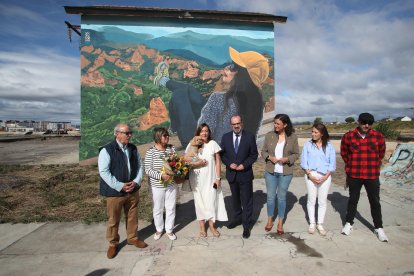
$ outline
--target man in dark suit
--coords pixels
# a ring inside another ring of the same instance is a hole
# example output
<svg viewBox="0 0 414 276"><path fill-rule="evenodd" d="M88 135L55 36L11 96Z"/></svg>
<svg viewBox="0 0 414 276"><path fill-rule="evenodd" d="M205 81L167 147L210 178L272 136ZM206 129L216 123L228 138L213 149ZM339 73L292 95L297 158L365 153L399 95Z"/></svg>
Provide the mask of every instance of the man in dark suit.
<svg viewBox="0 0 414 276"><path fill-rule="evenodd" d="M234 216L227 227L231 229L243 223L243 238L250 238L250 230L252 226L253 200L253 179L254 177L252 167L253 163L257 160L258 156L256 141L254 135L244 130L242 120L239 114L231 117L231 124L233 131L224 134L221 141L221 157L223 162L226 166L226 177L230 185L232 196L232 203Z"/></svg>

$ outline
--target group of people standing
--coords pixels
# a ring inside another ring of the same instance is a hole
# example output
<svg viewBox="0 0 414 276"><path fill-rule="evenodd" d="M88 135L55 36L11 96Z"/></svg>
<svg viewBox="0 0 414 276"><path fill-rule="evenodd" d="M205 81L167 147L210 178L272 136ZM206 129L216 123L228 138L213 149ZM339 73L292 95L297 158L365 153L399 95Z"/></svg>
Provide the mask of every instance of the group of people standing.
<svg viewBox="0 0 414 276"><path fill-rule="evenodd" d="M172 176L162 172L163 156L175 153L175 148L169 142L169 132L164 128L155 128L153 133L154 145L146 152L143 164L135 145L129 143L132 134L128 125L120 124L114 128L115 140L101 148L98 160L100 179L100 193L107 198L107 212L108 216L107 239L110 245L107 252L107 258L116 257L119 240L118 230L122 209L124 209L127 232L127 243L143 249L147 244L137 238L137 207L143 171L148 175L153 199L153 214L155 229L154 239L159 240L165 232L170 240L177 239L174 230L177 186ZM232 193L232 216L227 226L230 229L243 225L243 238L248 239L253 225L253 171L252 166L258 157L258 153L255 135L243 129L242 117L234 114L230 119L231 131L224 134L219 145L212 137L212 133L208 124L202 123L197 127L195 135L200 136L203 142L197 157L186 160L191 166L189 180L193 188L194 202L199 229L199 235L202 239L207 236L206 223L214 237L219 237L220 233L215 226L216 220L228 221L221 184L221 161L226 166L226 177ZM341 155L344 161L347 175L346 183L349 188L349 198L345 225L342 230L343 235L350 235L362 186L366 189L374 222L375 232L380 241L389 241L383 230L379 190L379 172L381 161L385 154L385 140L381 133L372 129L374 118L370 113L361 113L358 119L358 127L344 135L341 142ZM295 134L291 120L287 114L277 114L274 118L274 130L266 134L261 154L266 163L265 174L267 197L267 210L268 220L264 231L269 232L273 227L275 217L274 213L277 199L277 234L284 234L283 226L286 212L286 195L293 176L293 165L299 158L298 138ZM331 184L332 174L336 168L335 150L329 139L329 135L325 124L313 124L311 138L303 145L300 165L305 174L304 178L308 193L307 210L309 221L308 233L312 234L317 231L322 235L327 235L323 225L327 204L327 197ZM316 199L318 199L318 217L315 216ZM163 215L165 209L165 222Z"/></svg>

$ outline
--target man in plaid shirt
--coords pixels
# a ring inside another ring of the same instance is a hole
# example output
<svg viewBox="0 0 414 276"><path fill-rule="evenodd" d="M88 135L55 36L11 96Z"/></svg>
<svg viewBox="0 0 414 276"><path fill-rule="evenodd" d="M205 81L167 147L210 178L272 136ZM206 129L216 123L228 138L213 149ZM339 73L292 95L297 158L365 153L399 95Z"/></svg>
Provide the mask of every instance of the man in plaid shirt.
<svg viewBox="0 0 414 276"><path fill-rule="evenodd" d="M341 141L341 155L345 163L345 168L347 175L346 184L349 188L349 198L346 219L346 223L342 230L342 234L349 235L351 231L355 216L362 186L365 187L369 201L375 229L375 233L380 241L387 242L388 239L383 230L380 197L380 184L379 180L381 161L384 157L386 148L384 137L380 132L372 129L374 118L372 114L368 113L360 113L358 120L358 127L344 135Z"/></svg>

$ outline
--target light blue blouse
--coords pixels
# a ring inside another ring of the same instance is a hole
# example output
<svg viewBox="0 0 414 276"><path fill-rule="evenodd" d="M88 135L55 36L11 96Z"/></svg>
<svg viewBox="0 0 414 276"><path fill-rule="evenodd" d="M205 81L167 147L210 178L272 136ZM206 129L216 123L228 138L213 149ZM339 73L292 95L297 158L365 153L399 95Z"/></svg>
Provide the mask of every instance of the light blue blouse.
<svg viewBox="0 0 414 276"><path fill-rule="evenodd" d="M325 174L329 171L334 172L336 168L336 155L335 150L333 146L330 142L327 143L325 153L321 147L320 149L310 140L304 144L302 151L301 160L301 165L302 169L307 170L311 170L316 171L320 173Z"/></svg>

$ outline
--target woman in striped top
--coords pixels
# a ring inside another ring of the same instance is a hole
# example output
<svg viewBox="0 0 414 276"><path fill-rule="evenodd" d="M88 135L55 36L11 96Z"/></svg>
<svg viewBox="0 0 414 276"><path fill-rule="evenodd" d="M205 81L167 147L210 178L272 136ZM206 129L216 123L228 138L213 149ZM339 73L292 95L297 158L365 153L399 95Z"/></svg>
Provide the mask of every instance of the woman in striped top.
<svg viewBox="0 0 414 276"><path fill-rule="evenodd" d="M176 151L171 144L168 144L169 140L169 132L164 128L154 128L153 137L155 143L146 153L144 162L145 172L149 177L153 198L153 215L156 232L153 239L157 240L161 238L164 228L169 239L174 240L177 238L173 231L175 219L176 197L176 193L177 191L175 182L169 174L162 173L162 169L164 157ZM166 211L165 226L163 215L164 207Z"/></svg>

